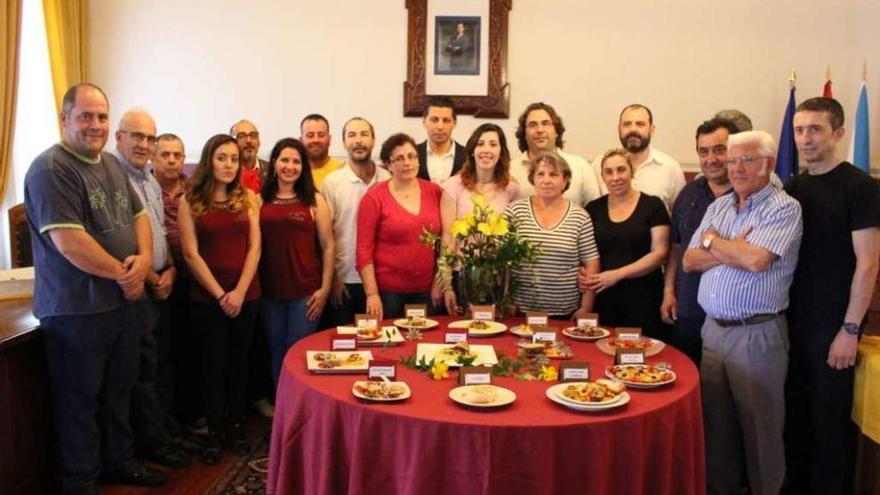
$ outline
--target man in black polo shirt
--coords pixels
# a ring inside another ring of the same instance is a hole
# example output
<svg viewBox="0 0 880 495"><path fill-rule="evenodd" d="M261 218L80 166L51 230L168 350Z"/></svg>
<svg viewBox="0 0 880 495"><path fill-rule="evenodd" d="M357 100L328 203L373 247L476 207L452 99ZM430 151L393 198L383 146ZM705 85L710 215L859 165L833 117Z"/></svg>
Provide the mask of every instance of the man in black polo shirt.
<svg viewBox="0 0 880 495"><path fill-rule="evenodd" d="M797 108L793 119L795 138L801 161L809 169L787 182L785 190L802 204L804 229L799 261L791 289L791 302L788 312L791 345L786 393L786 448L789 483L793 493L853 494L857 428L851 419L854 371L860 329L875 288L880 250L880 191L871 177L835 156L836 147L845 134L843 109L836 100L819 97L805 100Z"/></svg>

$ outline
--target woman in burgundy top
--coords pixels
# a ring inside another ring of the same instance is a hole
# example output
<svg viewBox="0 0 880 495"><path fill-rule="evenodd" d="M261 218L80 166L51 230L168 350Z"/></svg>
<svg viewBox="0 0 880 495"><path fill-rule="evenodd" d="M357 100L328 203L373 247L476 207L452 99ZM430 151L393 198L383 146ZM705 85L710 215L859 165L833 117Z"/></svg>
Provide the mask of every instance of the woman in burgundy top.
<svg viewBox="0 0 880 495"><path fill-rule="evenodd" d="M243 437L240 426L244 411L248 352L258 312L259 284L256 275L260 255L259 200L255 194L242 188L240 182L239 149L234 138L227 135L215 135L204 145L202 155L187 192L180 202L178 217L183 256L196 282L190 285L195 338L200 349L205 412L208 422L210 445L203 452L203 460L207 465L219 462L221 442L225 439L227 446L239 454L250 450Z"/></svg>
<svg viewBox="0 0 880 495"><path fill-rule="evenodd" d="M380 319L384 317L394 318L403 316L405 304L428 304L434 279L435 249L420 242L420 238L425 229L438 235L441 231L440 200L444 193L440 186L417 177L419 163L415 142L407 134L394 134L383 143L380 156L391 174L391 179L373 188L363 197L358 210L356 264L362 279L366 297L366 310ZM442 303L439 299L435 305Z"/></svg>
<svg viewBox="0 0 880 495"><path fill-rule="evenodd" d="M272 357L272 371L276 386L281 366L288 348L298 340L314 331L330 292L334 268L335 246L329 208L323 197L315 189L306 148L300 141L292 138L284 138L275 145L271 153L268 174L262 188L263 205L260 212L260 223L263 245L260 267L260 278L263 290L262 310Z"/></svg>

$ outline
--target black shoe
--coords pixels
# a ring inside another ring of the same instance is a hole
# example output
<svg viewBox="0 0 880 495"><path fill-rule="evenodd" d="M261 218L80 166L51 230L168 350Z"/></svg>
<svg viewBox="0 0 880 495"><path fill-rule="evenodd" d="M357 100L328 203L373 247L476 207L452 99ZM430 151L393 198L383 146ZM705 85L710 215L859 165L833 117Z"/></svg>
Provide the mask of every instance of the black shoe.
<svg viewBox="0 0 880 495"><path fill-rule="evenodd" d="M147 453L144 457L147 460L166 467L179 469L189 467L192 463L188 455L182 451L176 448L169 443L157 449Z"/></svg>
<svg viewBox="0 0 880 495"><path fill-rule="evenodd" d="M248 455L251 451L251 447L245 438L243 429L240 424L238 424L231 427L227 433L226 444L227 449L238 455L243 456Z"/></svg>
<svg viewBox="0 0 880 495"><path fill-rule="evenodd" d="M222 442L219 434L212 432L207 435L206 445L202 450L200 456L204 465L215 465L222 459L222 452L221 448Z"/></svg>
<svg viewBox="0 0 880 495"><path fill-rule="evenodd" d="M182 436L171 437L170 443L175 449L180 450L190 455L200 455L203 449L203 446L201 442L194 442Z"/></svg>
<svg viewBox="0 0 880 495"><path fill-rule="evenodd" d="M130 461L115 469L101 474L100 482L109 485L127 485L153 487L160 486L166 483L169 480L161 473L148 469L144 465L134 461Z"/></svg>
<svg viewBox="0 0 880 495"><path fill-rule="evenodd" d="M98 487L95 483L87 483L87 484L74 488L66 490L64 494L71 495L100 495L100 491Z"/></svg>

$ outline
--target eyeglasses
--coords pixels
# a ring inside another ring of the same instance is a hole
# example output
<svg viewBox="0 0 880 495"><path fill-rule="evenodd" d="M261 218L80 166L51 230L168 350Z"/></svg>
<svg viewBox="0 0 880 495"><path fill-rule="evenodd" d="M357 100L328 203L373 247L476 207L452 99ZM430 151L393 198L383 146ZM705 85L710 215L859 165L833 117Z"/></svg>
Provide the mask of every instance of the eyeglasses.
<svg viewBox="0 0 880 495"><path fill-rule="evenodd" d="M235 136L236 140L244 140L248 138L253 139L258 139L259 137L259 132L257 131L253 131L248 133L243 132L237 133Z"/></svg>
<svg viewBox="0 0 880 495"><path fill-rule="evenodd" d="M415 153L411 153L404 155L400 155L390 158L391 163L399 165L407 162L408 161L417 161L419 156Z"/></svg>
<svg viewBox="0 0 880 495"><path fill-rule="evenodd" d="M149 135L139 132L135 132L124 130L119 130L120 133L124 133L130 135L131 139L138 143L146 140L147 144L151 146L155 145L159 142L157 136L153 135Z"/></svg>
<svg viewBox="0 0 880 495"><path fill-rule="evenodd" d="M754 156L748 155L744 155L740 157L728 157L726 160L726 165L731 166L735 165L738 163L745 165L750 165L760 160L769 158L770 157Z"/></svg>

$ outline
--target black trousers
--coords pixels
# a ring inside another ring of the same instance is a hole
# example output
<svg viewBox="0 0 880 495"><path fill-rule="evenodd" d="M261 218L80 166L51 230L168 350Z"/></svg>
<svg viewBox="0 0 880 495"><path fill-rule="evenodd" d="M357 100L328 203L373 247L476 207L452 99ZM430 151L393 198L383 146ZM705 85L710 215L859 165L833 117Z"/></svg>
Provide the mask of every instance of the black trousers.
<svg viewBox="0 0 880 495"><path fill-rule="evenodd" d="M149 294L135 304L140 306L141 318L140 372L132 394L131 413L131 422L135 435L136 449L144 453L155 451L167 443L171 435L176 433L176 423L170 415L170 379L171 367L170 358L168 304L164 301L153 300Z"/></svg>
<svg viewBox="0 0 880 495"><path fill-rule="evenodd" d="M200 351L196 345L194 325L191 316L191 303L189 297L189 285L194 282L188 272L180 269L172 292L168 300L169 316L169 349L171 362L172 384L169 389L173 396L170 402L172 406L172 414L181 422L188 424L205 415L201 408L204 400L199 382L200 369L199 360Z"/></svg>
<svg viewBox="0 0 880 495"><path fill-rule="evenodd" d="M699 370L702 351L702 344L701 331L705 318L695 318L679 317L672 331L671 341L672 345L685 354L692 360Z"/></svg>
<svg viewBox="0 0 880 495"><path fill-rule="evenodd" d="M140 331L138 309L135 304L126 304L113 310L98 314L48 317L39 320L43 334L55 411L65 488L69 490L97 481L102 470L114 470L133 457L133 437L129 421L131 393L137 379L139 368Z"/></svg>
<svg viewBox="0 0 880 495"><path fill-rule="evenodd" d="M231 318L225 315L218 303L192 302L192 315L195 322L195 339L199 349L201 368L201 384L204 391L204 407L209 429L215 432L222 432L228 424L240 422L244 416L248 367L248 359L258 311L258 301L244 303L238 316Z"/></svg>
<svg viewBox="0 0 880 495"><path fill-rule="evenodd" d="M854 368L843 370L834 370L826 363L828 351L831 341L830 336L836 334L836 329L828 329L825 338L810 338L816 333L816 329L807 327L802 323L791 328L791 346L786 387L786 417L785 432L787 475L793 493L830 494L852 494L854 489L855 464L858 436L858 429L851 417L853 390Z"/></svg>

